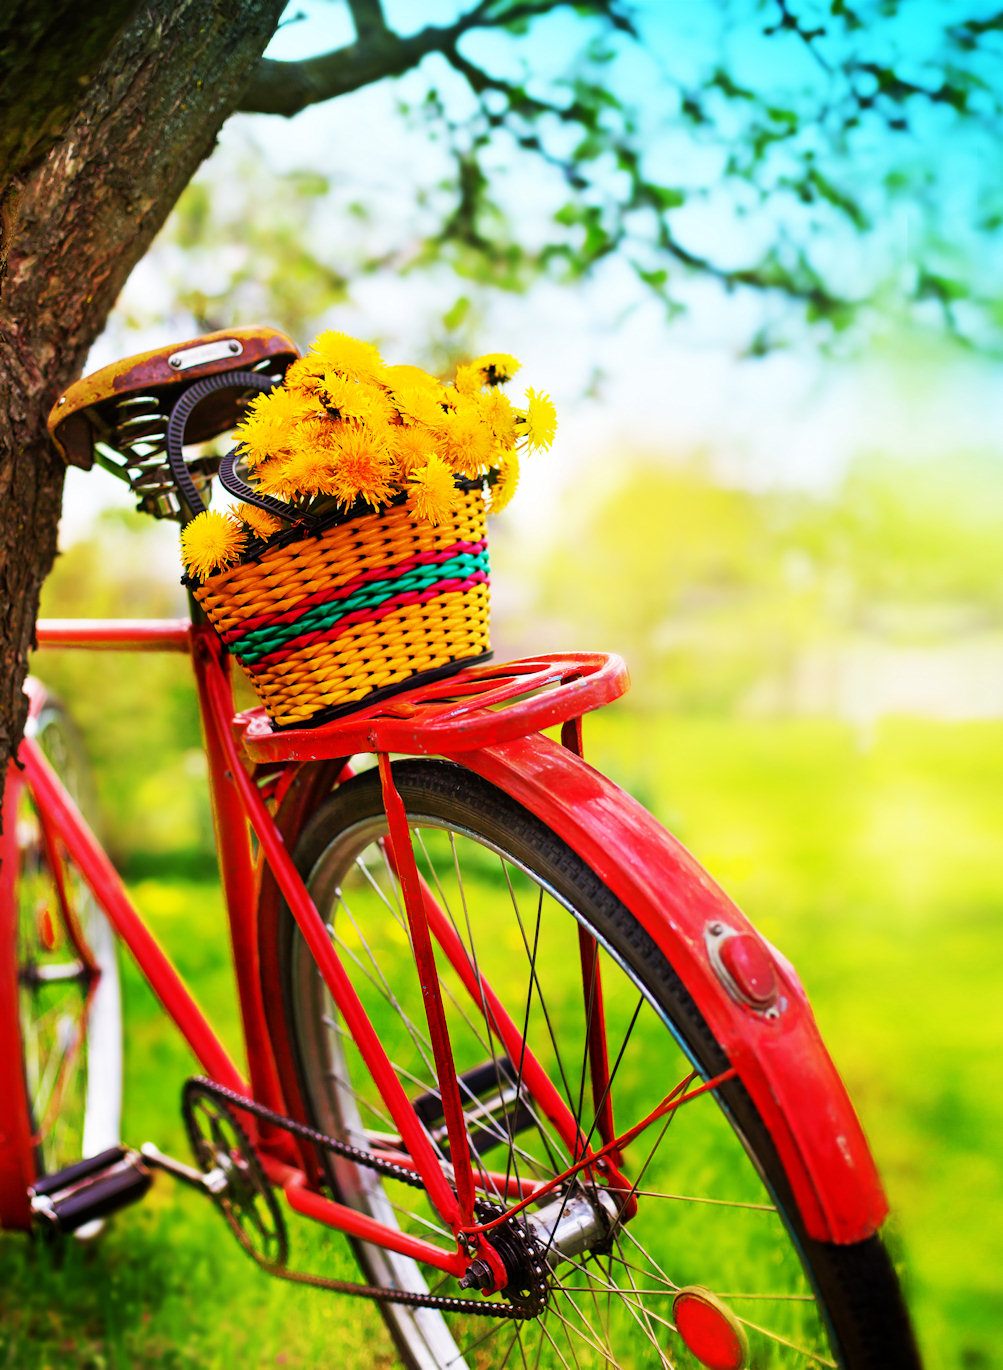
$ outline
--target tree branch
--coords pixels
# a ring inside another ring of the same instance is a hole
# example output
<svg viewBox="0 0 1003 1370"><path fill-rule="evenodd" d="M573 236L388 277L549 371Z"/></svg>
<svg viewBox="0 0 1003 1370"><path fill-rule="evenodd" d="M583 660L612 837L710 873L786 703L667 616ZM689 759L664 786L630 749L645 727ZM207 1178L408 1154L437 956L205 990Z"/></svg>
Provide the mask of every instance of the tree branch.
<svg viewBox="0 0 1003 1370"><path fill-rule="evenodd" d="M346 0L352 16L358 43L366 43L386 33L387 27L381 0Z"/></svg>
<svg viewBox="0 0 1003 1370"><path fill-rule="evenodd" d="M261 61L239 107L243 112L276 114L290 117L310 105L329 100L389 77L402 75L431 53L452 54L464 34L476 29L500 29L544 15L562 5L562 0L517 0L516 4L497 0L482 0L450 25L428 26L416 34L402 37L386 26L379 0L349 0L357 34L356 42L326 54L296 62ZM589 0L575 8L602 18L623 31L634 32L621 0Z"/></svg>

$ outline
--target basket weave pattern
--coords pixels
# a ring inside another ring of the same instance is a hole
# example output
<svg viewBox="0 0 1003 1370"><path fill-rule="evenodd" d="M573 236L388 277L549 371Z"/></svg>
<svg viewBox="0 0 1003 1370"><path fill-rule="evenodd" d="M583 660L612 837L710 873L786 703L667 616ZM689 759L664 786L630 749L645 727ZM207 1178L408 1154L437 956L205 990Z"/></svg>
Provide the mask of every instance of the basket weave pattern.
<svg viewBox="0 0 1003 1370"><path fill-rule="evenodd" d="M355 518L295 542L266 549L260 556L208 579L193 592L217 631L239 661L274 722L281 726L304 724L320 712L364 702L369 694L489 652L489 581L484 500L480 489L464 491L459 507L437 525L414 521L403 504Z"/></svg>

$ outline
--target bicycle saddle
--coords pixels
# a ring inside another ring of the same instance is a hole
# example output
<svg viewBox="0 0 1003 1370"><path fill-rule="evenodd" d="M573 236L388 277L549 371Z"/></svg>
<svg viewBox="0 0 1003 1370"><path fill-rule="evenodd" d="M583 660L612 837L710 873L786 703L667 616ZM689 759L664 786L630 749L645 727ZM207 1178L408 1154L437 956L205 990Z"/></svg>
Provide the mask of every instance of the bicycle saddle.
<svg viewBox="0 0 1003 1370"><path fill-rule="evenodd" d="M293 341L279 330L267 326L223 330L178 344L147 351L112 364L73 383L55 403L48 420L48 430L65 461L89 471L95 461L95 441L113 450L129 466L159 443L166 417L175 402L193 382L228 371L257 371L279 375L300 355ZM185 436L189 443L203 442L233 427L241 419L240 391L224 389L206 397L193 414Z"/></svg>

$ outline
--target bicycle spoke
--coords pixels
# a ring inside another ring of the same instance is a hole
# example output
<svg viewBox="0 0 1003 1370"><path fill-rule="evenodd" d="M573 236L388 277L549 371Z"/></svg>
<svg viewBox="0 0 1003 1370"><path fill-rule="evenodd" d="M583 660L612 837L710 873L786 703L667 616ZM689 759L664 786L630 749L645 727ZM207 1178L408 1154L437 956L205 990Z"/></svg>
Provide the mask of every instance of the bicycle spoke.
<svg viewBox="0 0 1003 1370"><path fill-rule="evenodd" d="M748 1321L749 1336L772 1341L784 1356L817 1370L827 1365L825 1331L790 1253L787 1229L759 1217L778 1212L761 1191L732 1186L730 1165L746 1166L745 1155L710 1098L703 1109L671 1107L675 1096L716 1075L698 1051L692 1062L667 1031L657 981L637 978L630 969L639 944L622 947L606 926L570 910L559 878L537 874L502 845L479 840L445 815L456 814L453 783L463 770L427 763L441 774L442 814L414 817L412 794L402 787L415 862L424 885L439 980L477 1197L523 1208L505 1255L519 1250L518 1225L529 1222L551 1260L549 1302L538 1317L516 1325L475 1326L463 1314L394 1312L395 1331L410 1346L408 1327L442 1327L441 1349L409 1353L418 1363L482 1370L604 1370L672 1366L688 1356L677 1339L672 1306L680 1285L704 1285L773 1329L767 1333ZM322 916L331 917L338 954L381 1038L392 1070L436 1138L447 1183L453 1184L443 1112L399 885L383 836L382 795L368 782L378 805L324 867ZM328 1026L330 1086L345 1136L360 1114L399 1139L344 1024L332 1009ZM424 1197L388 1178L368 1176L358 1193L371 1216L446 1245L451 1235ZM561 1175L592 1152L611 1112L621 1130L630 1117L654 1123L626 1129L616 1203L631 1216L610 1222L607 1174L596 1165L533 1198L533 1187ZM398 1255L379 1258L377 1278L448 1293L453 1277ZM386 1135L371 1135L367 1144L379 1153L393 1148ZM408 775L426 763L395 763L395 774Z"/></svg>

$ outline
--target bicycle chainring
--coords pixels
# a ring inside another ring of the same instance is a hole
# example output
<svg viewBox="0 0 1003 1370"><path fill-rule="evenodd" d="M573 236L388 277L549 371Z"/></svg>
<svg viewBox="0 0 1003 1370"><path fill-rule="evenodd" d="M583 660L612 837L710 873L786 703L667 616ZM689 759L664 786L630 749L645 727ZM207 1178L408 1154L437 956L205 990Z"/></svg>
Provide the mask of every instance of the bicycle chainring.
<svg viewBox="0 0 1003 1370"><path fill-rule="evenodd" d="M182 1110L187 1132L198 1166L206 1176L212 1174L218 1188L210 1188L210 1192L238 1240L251 1257L265 1269L274 1272L285 1266L288 1255L288 1242L285 1222L273 1191L262 1170L251 1143L229 1104L196 1081L189 1080L183 1091Z"/></svg>

